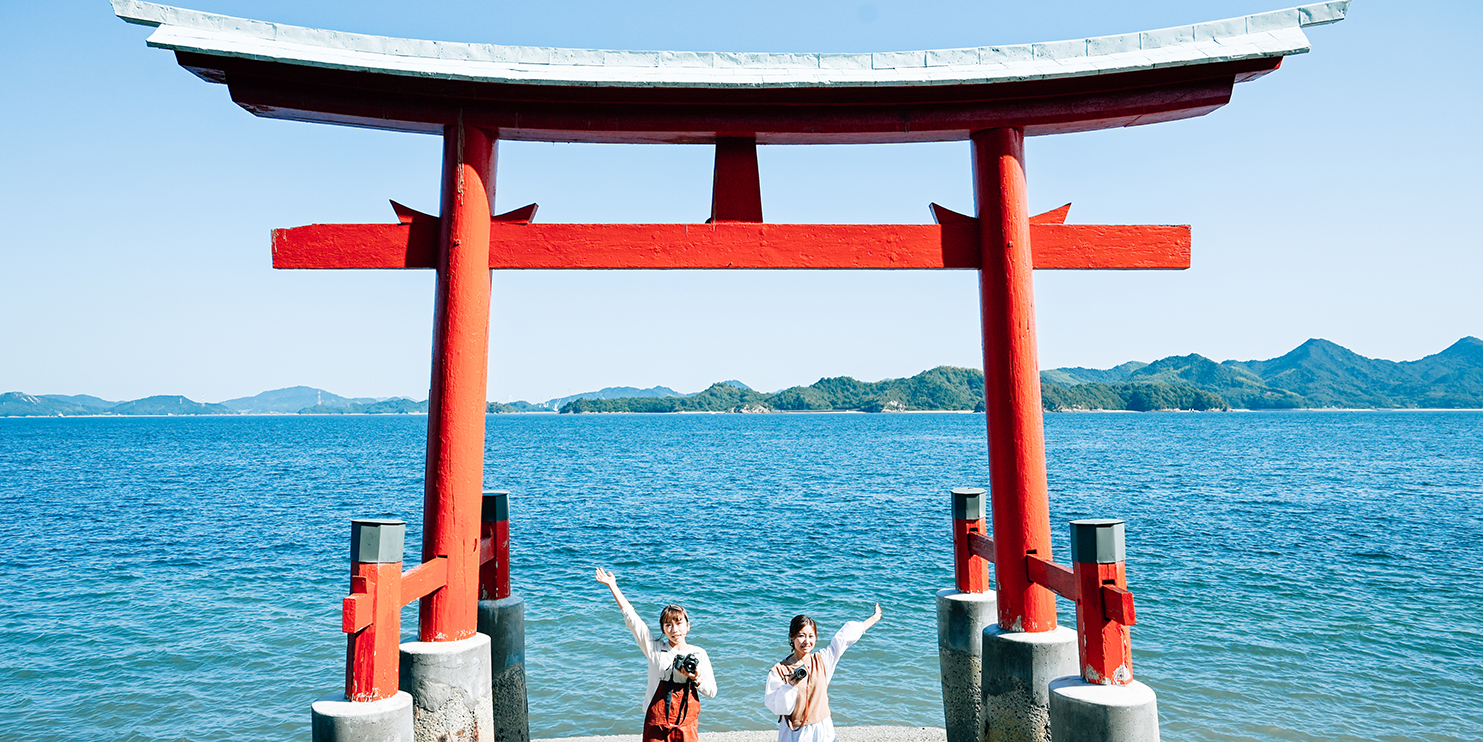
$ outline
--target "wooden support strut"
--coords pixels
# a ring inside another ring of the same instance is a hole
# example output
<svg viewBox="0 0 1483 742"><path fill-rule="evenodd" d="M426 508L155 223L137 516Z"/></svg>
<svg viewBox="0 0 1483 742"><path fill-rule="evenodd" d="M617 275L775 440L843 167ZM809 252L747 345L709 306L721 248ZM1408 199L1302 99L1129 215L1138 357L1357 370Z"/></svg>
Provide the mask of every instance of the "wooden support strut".
<svg viewBox="0 0 1483 742"><path fill-rule="evenodd" d="M717 137L711 216L707 223L763 222L756 140L755 136L740 137Z"/></svg>
<svg viewBox="0 0 1483 742"><path fill-rule="evenodd" d="M985 593L990 591L989 564L993 559L987 559L975 548L975 540L984 538L987 528L985 502L986 490L974 487L961 487L952 490L955 579L955 588L962 593Z"/></svg>
<svg viewBox="0 0 1483 742"><path fill-rule="evenodd" d="M481 528L479 596L480 600L496 600L509 597L511 593L509 561L509 545L508 492L496 491L484 493Z"/></svg>

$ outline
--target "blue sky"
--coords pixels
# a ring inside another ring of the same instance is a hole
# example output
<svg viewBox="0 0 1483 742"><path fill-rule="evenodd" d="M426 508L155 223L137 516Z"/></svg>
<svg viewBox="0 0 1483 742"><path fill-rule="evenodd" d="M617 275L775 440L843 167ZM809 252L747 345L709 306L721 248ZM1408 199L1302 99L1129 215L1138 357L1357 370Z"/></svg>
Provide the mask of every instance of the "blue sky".
<svg viewBox="0 0 1483 742"><path fill-rule="evenodd" d="M389 198L436 212L440 143L432 137L256 119L177 65L170 53L145 47L148 29L117 21L105 0L8 6L0 102L0 199L8 216L0 241L0 391L96 395L119 400L166 393L209 402L302 383L349 396L427 396L433 277L430 272L273 271L268 230L317 222L390 222ZM1306 30L1314 48L1265 78L1238 86L1231 104L1207 117L1152 126L1030 139L1026 155L1033 211L1072 202L1071 222L1193 224L1194 267L1181 273L1041 272L1035 284L1041 365L1098 367L1194 352L1219 360L1273 357L1312 337L1327 338L1368 356L1408 361L1440 350L1463 335L1483 335L1483 258L1472 223L1480 190L1478 3L1356 0L1345 22ZM976 276L967 272L511 272L494 274L489 398L539 400L611 385L666 385L688 392L731 377L768 391L840 374L868 380L909 375L938 364L980 365ZM882 51L1057 40L1165 27L1288 7L1279 0L964 2L681 3L677 2L309 2L197 0L182 7L293 24L417 38L572 47L762 51ZM538 201L541 221L699 222L708 214L711 150L707 147L504 143L500 152L497 206L503 210ZM965 143L855 147L763 147L760 154L765 217L776 222L926 222L929 201L972 212Z"/></svg>

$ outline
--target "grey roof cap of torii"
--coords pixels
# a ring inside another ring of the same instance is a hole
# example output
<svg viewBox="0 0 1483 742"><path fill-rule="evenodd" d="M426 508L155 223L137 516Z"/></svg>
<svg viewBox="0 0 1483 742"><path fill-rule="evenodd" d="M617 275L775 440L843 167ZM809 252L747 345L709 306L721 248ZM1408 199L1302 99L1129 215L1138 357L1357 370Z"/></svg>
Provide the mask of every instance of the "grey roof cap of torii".
<svg viewBox="0 0 1483 742"><path fill-rule="evenodd" d="M1338 0L1224 20L1119 35L1028 44L955 49L866 53L746 53L570 49L416 40L317 29L230 17L133 0L111 0L116 15L129 23L158 27L147 41L150 46L178 51L333 69L448 80L549 86L748 89L944 86L1059 79L1285 56L1310 50L1302 28L1344 20L1350 0Z"/></svg>

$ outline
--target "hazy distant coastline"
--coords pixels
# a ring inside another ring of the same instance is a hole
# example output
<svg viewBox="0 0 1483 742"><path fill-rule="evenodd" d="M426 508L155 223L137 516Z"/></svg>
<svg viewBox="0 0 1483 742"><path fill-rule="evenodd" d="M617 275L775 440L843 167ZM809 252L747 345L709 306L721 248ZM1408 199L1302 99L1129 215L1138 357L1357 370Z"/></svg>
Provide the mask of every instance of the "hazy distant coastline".
<svg viewBox="0 0 1483 742"><path fill-rule="evenodd" d="M1311 339L1283 356L1266 360L1216 362L1200 355L1172 356L1149 363L1131 361L1109 369L1059 368L1041 371L1043 407L1048 411L1248 410L1334 408L1355 409L1483 409L1483 341L1469 335L1440 352L1415 361L1399 362L1364 357L1327 340ZM538 402L488 403L488 413L583 413L736 412L740 413L857 411L861 412L980 411L984 409L982 370L941 366L908 378L866 382L847 377L832 377L770 393L760 392L737 380L721 381L698 393L683 394L667 387L614 387ZM120 403L88 395L31 395L20 392L0 393L0 417L289 414L426 414L428 402L403 398L345 398L321 389L299 386L208 404L175 395L160 395Z"/></svg>

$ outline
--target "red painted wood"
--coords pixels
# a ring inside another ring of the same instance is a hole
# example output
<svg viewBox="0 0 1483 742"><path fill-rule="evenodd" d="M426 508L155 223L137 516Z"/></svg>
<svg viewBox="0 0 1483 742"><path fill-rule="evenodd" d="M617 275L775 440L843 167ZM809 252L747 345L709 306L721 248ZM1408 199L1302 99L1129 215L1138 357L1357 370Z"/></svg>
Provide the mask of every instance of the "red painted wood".
<svg viewBox="0 0 1483 742"><path fill-rule="evenodd" d="M423 561L441 557L447 558L447 585L421 600L418 638L424 641L451 641L474 637L477 622L479 525L481 518L483 457L484 453L490 297L489 247L494 184L495 139L478 127L452 124L444 132L444 166L433 349L433 367L429 401Z"/></svg>
<svg viewBox="0 0 1483 742"><path fill-rule="evenodd" d="M497 521L484 521L481 525L480 558L480 600L507 598L511 595L509 563L509 524L507 519Z"/></svg>
<svg viewBox="0 0 1483 742"><path fill-rule="evenodd" d="M789 88L617 87L483 83L350 71L177 52L179 63L210 81L228 83L233 100L258 116L430 133L458 120L498 132L501 139L550 141L710 143L733 132L752 132L760 143L863 143L965 140L973 131L1016 126L1033 135L1129 126L1203 115L1228 103L1235 80L1255 78L1276 68L1278 60L1262 59L1192 65L1062 79L958 85L793 87Z"/></svg>
<svg viewBox="0 0 1483 742"><path fill-rule="evenodd" d="M989 561L976 553L971 547L971 536L985 534L987 530L987 519L968 520L953 518L955 582L956 590L963 593L984 593L990 591L989 572Z"/></svg>
<svg viewBox="0 0 1483 742"><path fill-rule="evenodd" d="M1049 589L1062 597L1073 601L1077 600L1077 584L1073 570L1049 560L1043 559L1035 555L1026 556L1027 570L1030 580L1036 584Z"/></svg>
<svg viewBox="0 0 1483 742"><path fill-rule="evenodd" d="M492 220L496 222L525 225L532 222L538 209L538 204L533 203L526 206L492 217Z"/></svg>
<svg viewBox="0 0 1483 742"><path fill-rule="evenodd" d="M353 593L342 600L342 631L347 634L359 631L370 625L373 620L373 612L374 602L368 594L355 592L352 586Z"/></svg>
<svg viewBox="0 0 1483 742"><path fill-rule="evenodd" d="M347 631L346 695L351 701L364 702L391 698L398 691L398 668L399 660L401 563L352 563L352 595L346 598L343 626Z"/></svg>
<svg viewBox="0 0 1483 742"><path fill-rule="evenodd" d="M479 546L479 558L481 566L481 570L495 558L495 550L494 541L491 524L486 522L481 525L481 534ZM484 588L483 573L481 572L481 599L487 597L483 593Z"/></svg>
<svg viewBox="0 0 1483 742"><path fill-rule="evenodd" d="M405 572L401 577L401 605L406 605L415 600L419 600L446 586L448 582L448 559L441 557L436 557Z"/></svg>
<svg viewBox="0 0 1483 742"><path fill-rule="evenodd" d="M716 137L712 208L709 223L742 222L759 223L763 221L756 143L755 137Z"/></svg>
<svg viewBox="0 0 1483 742"><path fill-rule="evenodd" d="M1033 268L1023 149L1024 132L1016 129L997 129L975 133L972 142L975 197L981 237L982 259L980 281L992 514L996 549L995 574L998 590L999 626L1008 631L1041 632L1056 628L1054 594L1029 580L1026 554L1049 558L1051 548L1040 391L1033 306Z"/></svg>
<svg viewBox="0 0 1483 742"><path fill-rule="evenodd" d="M978 269L981 265L977 221L922 225L666 224L492 224L489 263L495 269ZM363 269L430 268L435 266L437 224L414 220L408 224L316 225L273 231L273 265L281 269ZM1184 269L1190 266L1190 230L1188 226L1031 224L1035 269Z"/></svg>
<svg viewBox="0 0 1483 742"><path fill-rule="evenodd" d="M1129 626L1136 625L1136 615L1133 594L1125 589L1104 584L1100 589L1104 610L1105 618Z"/></svg>
<svg viewBox="0 0 1483 742"><path fill-rule="evenodd" d="M1126 588L1125 563L1095 564L1077 562L1073 564L1077 589L1077 624L1079 655L1082 677L1086 682L1107 685L1125 685L1133 680L1131 664L1131 643L1128 625L1110 617L1114 611L1109 611L1103 601L1105 587Z"/></svg>
<svg viewBox="0 0 1483 742"><path fill-rule="evenodd" d="M1068 216L1071 204L1069 203L1050 211L1030 217L1029 221L1032 226L1051 224L1057 225L1064 224Z"/></svg>
<svg viewBox="0 0 1483 742"><path fill-rule="evenodd" d="M995 558L995 552L994 541L992 537L978 533L973 533L968 536L968 548L974 554L992 563Z"/></svg>

